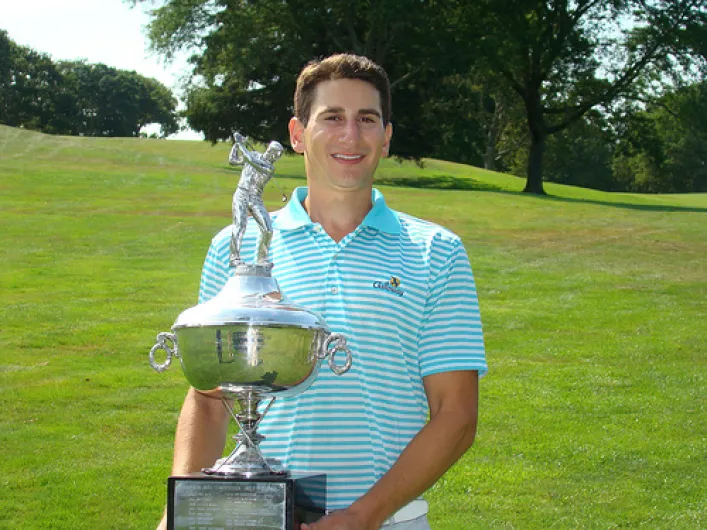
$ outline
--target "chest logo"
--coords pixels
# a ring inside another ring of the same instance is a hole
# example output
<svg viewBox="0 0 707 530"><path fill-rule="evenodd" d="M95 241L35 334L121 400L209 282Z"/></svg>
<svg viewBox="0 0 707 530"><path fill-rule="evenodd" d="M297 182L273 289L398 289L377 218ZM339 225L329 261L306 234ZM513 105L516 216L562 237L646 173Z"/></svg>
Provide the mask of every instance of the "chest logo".
<svg viewBox="0 0 707 530"><path fill-rule="evenodd" d="M404 295L404 291L401 287L402 282L397 276L392 276L388 281L374 281L372 285L376 289L387 291L401 297Z"/></svg>

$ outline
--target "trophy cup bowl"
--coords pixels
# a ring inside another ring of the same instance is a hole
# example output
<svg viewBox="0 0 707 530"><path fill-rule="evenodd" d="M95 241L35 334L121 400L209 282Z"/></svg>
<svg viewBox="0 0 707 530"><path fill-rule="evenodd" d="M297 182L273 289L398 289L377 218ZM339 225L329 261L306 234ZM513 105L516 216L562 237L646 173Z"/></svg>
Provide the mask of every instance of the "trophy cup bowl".
<svg viewBox="0 0 707 530"><path fill-rule="evenodd" d="M177 317L170 333L160 333L150 353L150 363L157 372L167 370L173 357L178 357L187 381L200 392L219 395L242 431L236 436L237 446L228 458L218 460L214 466L203 470L207 474L248 477L287 473L278 462L264 457L258 448L263 436L257 433L257 426L269 407L260 413L258 406L264 398L289 397L299 394L310 386L318 374L321 360L327 359L330 369L340 375L351 367L351 354L342 335L331 333L320 315L289 302L270 273L270 265L240 264L219 294L211 300L186 310ZM234 413L229 403L233 398L240 403L240 413ZM167 355L163 364L156 361L155 354L161 350ZM338 365L334 357L340 352L346 355L344 365Z"/></svg>

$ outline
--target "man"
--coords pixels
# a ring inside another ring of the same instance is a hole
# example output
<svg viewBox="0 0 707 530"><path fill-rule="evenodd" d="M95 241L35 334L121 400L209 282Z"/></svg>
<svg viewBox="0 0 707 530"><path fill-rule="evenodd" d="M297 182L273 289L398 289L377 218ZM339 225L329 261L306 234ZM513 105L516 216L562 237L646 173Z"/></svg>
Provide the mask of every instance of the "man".
<svg viewBox="0 0 707 530"><path fill-rule="evenodd" d="M267 253L272 235L272 224L262 199L264 188L274 174L274 164L280 157L284 150L281 144L275 141L271 142L265 152L261 154L247 148L247 139L237 132L234 135L234 144L229 157L229 164L238 165L245 163L239 183L233 197L233 216L234 236L231 241L231 266L236 267L240 262L240 249L242 240L245 233L246 219L250 212L263 234L258 248L257 263L262 265L267 259Z"/></svg>
<svg viewBox="0 0 707 530"><path fill-rule="evenodd" d="M382 68L365 58L351 55L338 55L307 65L298 79L295 97L295 116L288 124L292 148L304 156L308 188L297 188L287 206L273 216L274 233L270 250L274 276L291 300L322 314L333 331L344 333L355 358L351 370L339 378L323 369L312 387L295 399L277 399L258 430L267 437L260 447L266 456L279 458L293 472L326 472L329 515L310 525L302 524L302 530L427 529L427 504L420 497L472 444L477 426L478 378L486 369L476 294L467 256L459 237L440 227L389 209L380 193L371 187L379 159L388 155L391 137L389 80ZM184 404L177 428L173 474L183 474L211 465L223 452L228 417L219 401L191 389ZM218 293L230 273L228 265L230 231L228 227L214 238L205 262L199 299L203 302ZM256 255L258 229L251 222L243 241L243 259Z"/></svg>

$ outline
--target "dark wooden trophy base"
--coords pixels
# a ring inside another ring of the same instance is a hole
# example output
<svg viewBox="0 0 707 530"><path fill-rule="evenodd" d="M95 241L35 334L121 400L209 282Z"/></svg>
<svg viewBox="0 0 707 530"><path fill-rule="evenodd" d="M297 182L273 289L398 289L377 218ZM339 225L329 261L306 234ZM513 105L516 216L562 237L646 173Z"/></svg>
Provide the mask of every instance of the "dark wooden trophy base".
<svg viewBox="0 0 707 530"><path fill-rule="evenodd" d="M299 522L314 522L325 514L324 501L316 500L325 498L326 476L321 474L270 476L249 478L215 476L199 473L186 476L175 476L168 479L168 512L167 530L299 530Z"/></svg>

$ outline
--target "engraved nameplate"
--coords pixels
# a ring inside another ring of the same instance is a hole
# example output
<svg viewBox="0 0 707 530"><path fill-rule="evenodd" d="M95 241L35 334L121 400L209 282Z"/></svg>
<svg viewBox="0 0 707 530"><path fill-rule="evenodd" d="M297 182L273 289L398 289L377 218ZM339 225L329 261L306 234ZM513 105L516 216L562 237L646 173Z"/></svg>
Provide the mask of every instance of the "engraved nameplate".
<svg viewBox="0 0 707 530"><path fill-rule="evenodd" d="M174 489L174 530L281 530L286 528L286 484L275 482L246 482L210 481L206 480L176 482Z"/></svg>

